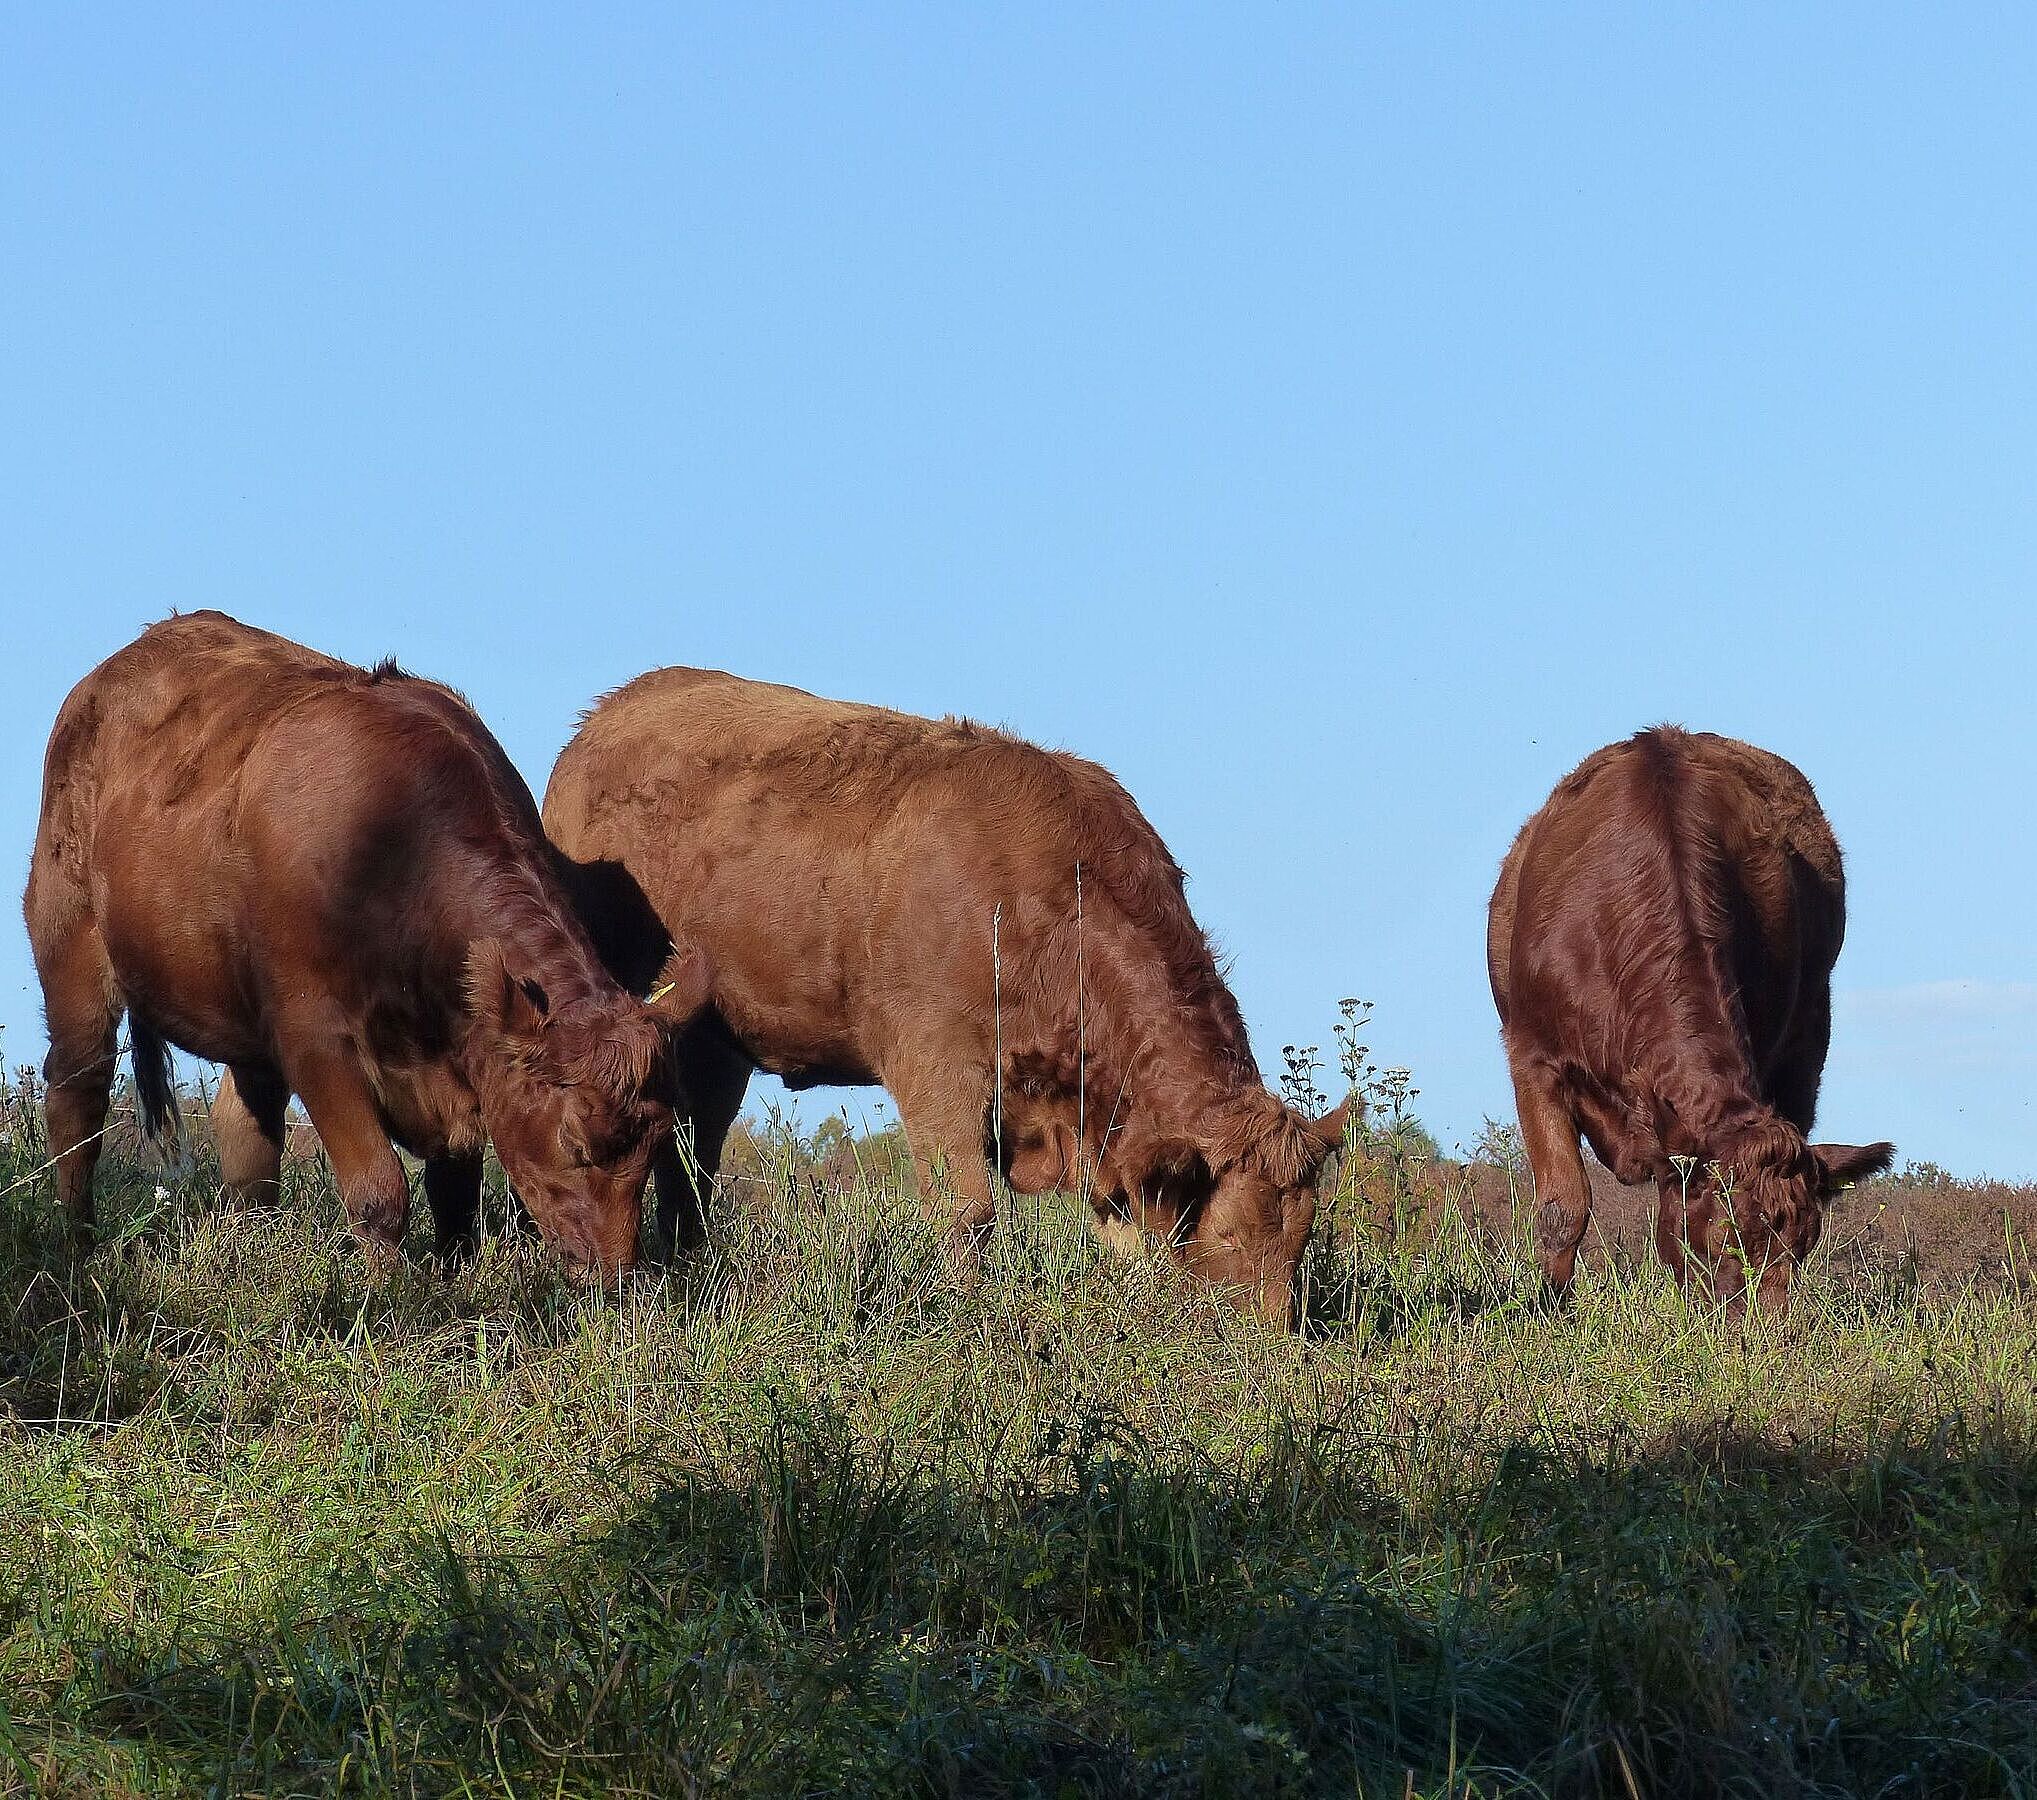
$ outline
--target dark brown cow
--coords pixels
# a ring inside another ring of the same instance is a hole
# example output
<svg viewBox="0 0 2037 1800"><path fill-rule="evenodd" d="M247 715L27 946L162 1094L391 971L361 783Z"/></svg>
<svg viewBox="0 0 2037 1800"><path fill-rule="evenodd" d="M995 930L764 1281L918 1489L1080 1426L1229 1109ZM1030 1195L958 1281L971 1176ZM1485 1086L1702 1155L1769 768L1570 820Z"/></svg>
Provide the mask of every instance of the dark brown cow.
<svg viewBox="0 0 2037 1800"><path fill-rule="evenodd" d="M704 950L713 968L712 1012L685 1038L681 1062L699 1168L711 1175L753 1068L772 1070L793 1086L883 1083L895 1099L930 1202L943 1209L957 1263L971 1267L993 1220L990 1158L1019 1192L1082 1189L1121 1242L1133 1219L1274 1318L1288 1317L1294 1271L1314 1220L1317 1169L1344 1129L1342 1112L1311 1122L1265 1089L1235 1002L1184 900L1182 874L1125 791L1102 768L964 721L936 722L701 670L650 672L597 704L558 762L544 804L547 831L582 868L585 910L626 981L647 983L671 940ZM669 1243L685 1244L701 1230L700 1200L670 1155L658 1165L659 1213Z"/></svg>
<svg viewBox="0 0 2037 1800"><path fill-rule="evenodd" d="M654 1008L618 988L576 918L529 792L484 726L453 691L386 667L365 671L205 611L155 625L88 675L68 697L52 733L25 911L49 1018L48 1115L60 1190L81 1239L93 1230L92 1178L125 1009L144 1108L159 1131L172 1117L167 1043L230 1068L216 1113L224 1179L236 1191L274 1191L289 1095L300 1095L331 1159L352 1226L373 1249L391 1253L404 1237L410 1191L391 1138L421 1157L442 1251L460 1253L474 1241L484 1133L540 1227L575 1267L611 1278L635 1261L638 1204L656 1137L669 1135L667 1042L704 999L708 974L696 963L675 964Z"/></svg>
<svg viewBox="0 0 2037 1800"><path fill-rule="evenodd" d="M1765 1306L1786 1306L1791 1272L1817 1242L1825 1203L1839 1187L1889 1166L1894 1146L1808 1145L1830 1030L1829 976L1844 938L1844 885L1840 851L1808 782L1789 762L1742 742L1662 726L1595 753L1567 777L1521 832L1505 861L1489 914L1489 966L1538 1198L1538 1247L1548 1280L1567 1289L1591 1205L1578 1134L1622 1181L1658 1183L1657 1247L1669 1266L1738 1306L1750 1275Z"/></svg>

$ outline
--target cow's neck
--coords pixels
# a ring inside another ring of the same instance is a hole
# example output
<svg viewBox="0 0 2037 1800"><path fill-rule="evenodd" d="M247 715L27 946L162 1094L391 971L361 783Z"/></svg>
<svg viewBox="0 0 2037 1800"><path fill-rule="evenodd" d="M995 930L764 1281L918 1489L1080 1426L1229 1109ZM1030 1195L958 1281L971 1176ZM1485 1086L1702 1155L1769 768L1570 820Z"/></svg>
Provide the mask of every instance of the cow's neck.
<svg viewBox="0 0 2037 1800"><path fill-rule="evenodd" d="M544 990L547 1006L554 1012L580 1001L607 998L617 991L552 871L534 860L495 850L475 853L467 878L456 885L461 898L448 922L454 940L467 946L490 937L501 945L506 963L516 977L531 980Z"/></svg>
<svg viewBox="0 0 2037 1800"><path fill-rule="evenodd" d="M1081 1105L1084 1158L1113 1185L1136 1190L1154 1167L1186 1146L1199 1150L1211 1140L1211 1116L1260 1081L1235 1005L1213 963L1168 956L1152 935L1100 904L1089 914L1079 1097L1071 1087L1059 1105ZM1064 938L1053 981L1057 989L1075 955L1074 941ZM1064 1014L1056 1019L1055 1031L1065 1030Z"/></svg>
<svg viewBox="0 0 2037 1800"><path fill-rule="evenodd" d="M1229 1059L1199 1052L1177 1041L1165 1044L1150 1042L1127 1065L1130 1072L1109 1122L1110 1140L1105 1152L1105 1167L1116 1172L1114 1184L1129 1193L1151 1186L1157 1170L1175 1165L1184 1149L1202 1153L1219 1134L1219 1116L1259 1084Z"/></svg>
<svg viewBox="0 0 2037 1800"><path fill-rule="evenodd" d="M1702 1161L1717 1160L1751 1129L1774 1121L1774 1110L1762 1095L1746 1048L1717 1026L1707 1031L1696 1031L1674 1043L1653 1072L1650 1084L1657 1103L1658 1131L1665 1156L1695 1156Z"/></svg>
<svg viewBox="0 0 2037 1800"><path fill-rule="evenodd" d="M1690 1156L1706 1161L1715 1159L1722 1146L1774 1115L1761 1090L1722 946L1710 939L1686 906L1678 909L1685 936L1665 980L1628 995L1631 1127L1641 1141L1652 1137L1655 1159Z"/></svg>

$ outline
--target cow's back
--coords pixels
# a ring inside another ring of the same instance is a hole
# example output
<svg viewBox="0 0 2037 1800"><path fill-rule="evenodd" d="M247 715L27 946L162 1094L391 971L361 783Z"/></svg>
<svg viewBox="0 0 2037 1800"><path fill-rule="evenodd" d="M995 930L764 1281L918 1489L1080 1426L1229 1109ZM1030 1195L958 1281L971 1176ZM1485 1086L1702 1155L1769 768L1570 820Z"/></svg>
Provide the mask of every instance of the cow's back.
<svg viewBox="0 0 2037 1800"><path fill-rule="evenodd" d="M75 686L58 714L45 759L43 827L81 855L89 848L103 801L201 814L273 719L312 691L358 675L346 665L213 612L200 612L159 622L96 667Z"/></svg>
<svg viewBox="0 0 2037 1800"><path fill-rule="evenodd" d="M1242 1029L1183 898L1180 872L1128 794L1100 767L966 720L922 718L706 671L673 668L642 676L597 704L561 757L546 791L545 828L597 893L605 872L622 871L676 939L706 948L717 969L716 1006L765 1064L874 1070L906 1029L903 1015L987 1016L1048 979L1031 960L1074 921L1079 864L1091 931L1118 930L1126 958L1155 968L1156 992L1180 991L1224 1012L1224 1032L1242 1042ZM619 968L643 966L642 948L618 952L614 921L595 921ZM1003 989L993 995L993 928Z"/></svg>
<svg viewBox="0 0 2037 1800"><path fill-rule="evenodd" d="M1690 734L1688 754L1711 780L1712 824L1719 842L1727 964L1748 1041L1768 1085L1777 1056L1796 1056L1807 1018L1817 1018L1815 1061L1821 1071L1828 1025L1830 977L1844 943L1845 885L1842 851L1808 780L1791 762L1760 747L1712 734Z"/></svg>
<svg viewBox="0 0 2037 1800"><path fill-rule="evenodd" d="M572 859L626 862L643 880L691 889L739 861L782 856L788 868L825 872L832 892L861 880L961 879L1008 898L1072 890L1079 861L1105 901L1153 932L1191 931L1179 871L1157 833L1108 770L965 719L925 718L709 671L674 668L643 675L597 703L555 765L542 809L547 833Z"/></svg>
<svg viewBox="0 0 2037 1800"><path fill-rule="evenodd" d="M1821 1005L1844 930L1843 874L1838 846L1806 778L1782 757L1730 738L1661 726L1594 753L1569 774L1523 828L1505 859L1488 918L1488 957L1495 999L1510 1039L1617 1085L1641 1063L1680 1054L1666 1039L1695 1034L1764 1064L1806 1006Z"/></svg>
<svg viewBox="0 0 2037 1800"><path fill-rule="evenodd" d="M439 883L450 878L444 850L508 834L528 858L548 858L531 799L491 736L452 691L387 668L367 671L210 612L156 624L82 680L61 711L46 760L44 806L26 904L33 917L88 905L124 990L175 1039L224 1059L259 1037L264 995L305 981L314 967L357 999L415 974L421 959L441 961Z"/></svg>
<svg viewBox="0 0 2037 1800"><path fill-rule="evenodd" d="M984 765L1000 758L1016 764L1050 760L1050 753L967 721L929 719L710 670L674 667L643 674L595 704L557 763L544 798L547 828L569 853L599 837L602 818L628 806L654 806L667 820L710 817L720 808L770 806L780 827L801 823L856 844L894 824L903 810L928 804L941 785L988 773Z"/></svg>
<svg viewBox="0 0 2037 1800"><path fill-rule="evenodd" d="M1050 817L1057 828L1068 811L1065 759L969 721L927 719L710 671L668 668L638 678L596 704L555 766L544 801L545 828L556 844L577 861L617 860L675 902L737 880L768 907L774 883L791 882L804 903L816 871L824 872L830 895L878 903L862 886L888 887L936 869L1023 857Z"/></svg>
<svg viewBox="0 0 2037 1800"><path fill-rule="evenodd" d="M1830 950L1824 964L1828 970L1840 947L1835 937L1826 945L1831 930L1843 931L1845 889L1842 851L1808 779L1788 760L1757 746L1712 734L1688 734L1688 756L1713 777L1720 802L1714 818L1728 859L1744 880L1756 885L1764 916L1777 919L1789 905L1801 904L1818 951Z"/></svg>
<svg viewBox="0 0 2037 1800"><path fill-rule="evenodd" d="M403 812L406 830L424 828L422 813L524 814L527 843L540 842L529 794L486 729L453 691L385 666L368 671L209 611L157 623L86 676L66 700L53 731L45 766L44 828L105 875L144 855L153 866L230 871L238 840L256 828L312 849L348 829L375 834L385 816Z"/></svg>
<svg viewBox="0 0 2037 1800"><path fill-rule="evenodd" d="M900 990L893 976L907 962L919 981L937 981L965 960L952 930L942 933L908 895L941 872L903 846L924 842L931 722L705 670L673 668L643 675L597 703L562 754L546 787L545 831L578 869L582 910L617 974L636 979L662 954L653 932L706 949L716 973L713 1003L762 1064L792 1079L875 1080L895 1033L885 1011ZM977 910L966 902L941 916L948 925Z"/></svg>

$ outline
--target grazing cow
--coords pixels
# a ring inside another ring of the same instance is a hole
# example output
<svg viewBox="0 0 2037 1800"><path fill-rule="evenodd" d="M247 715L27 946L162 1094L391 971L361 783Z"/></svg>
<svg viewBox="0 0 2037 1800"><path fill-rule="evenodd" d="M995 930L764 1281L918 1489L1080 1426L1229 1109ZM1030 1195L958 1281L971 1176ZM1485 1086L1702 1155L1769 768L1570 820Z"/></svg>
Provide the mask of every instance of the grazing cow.
<svg viewBox="0 0 2037 1800"><path fill-rule="evenodd" d="M660 1222L669 1246L697 1238L707 1186L753 1069L764 1067L793 1086L882 1083L894 1096L930 1204L947 1219L949 1251L966 1276L993 1222L992 1159L1016 1191L1085 1190L1110 1238L1135 1241L1134 1222L1173 1245L1183 1261L1276 1319L1289 1318L1294 1273L1314 1219L1316 1173L1345 1126L1342 1109L1319 1122L1296 1113L1264 1087L1236 1004L1184 899L1182 872L1125 791L1101 767L962 720L933 721L707 671L673 667L644 675L598 703L562 755L546 791L545 828L582 873L581 909L625 982L646 984L672 941L705 951L713 970L712 1006L680 1048L700 1188L664 1153L657 1167Z"/></svg>
<svg viewBox="0 0 2037 1800"><path fill-rule="evenodd" d="M1841 1186L1887 1168L1894 1146L1808 1145L1830 1031L1830 975L1845 932L1842 855L1808 782L1789 762L1743 742L1662 726L1596 752L1565 778L1521 831L1505 860L1489 913L1488 965L1538 1197L1537 1240L1545 1275L1558 1291L1568 1287L1591 1205L1578 1134L1623 1183L1653 1178L1658 1188L1657 1248L1671 1268L1740 1307L1750 1276L1765 1307L1786 1306L1791 1272L1817 1242L1825 1203Z"/></svg>
<svg viewBox="0 0 2037 1800"><path fill-rule="evenodd" d="M638 1205L656 1138L670 1135L668 1044L704 999L708 973L695 962L675 963L654 1006L615 984L576 917L529 791L476 715L453 691L386 666L367 672L208 611L158 623L89 674L69 695L52 732L25 910L49 1020L48 1118L61 1192L81 1241L93 1233L92 1179L125 1010L138 1089L153 1130L173 1125L169 1044L229 1067L216 1117L225 1183L241 1193L275 1189L290 1094L300 1095L332 1162L352 1226L374 1251L393 1253L406 1232L409 1186L391 1139L422 1158L441 1251L458 1255L474 1242L485 1133L537 1224L575 1268L611 1279L635 1261Z"/></svg>

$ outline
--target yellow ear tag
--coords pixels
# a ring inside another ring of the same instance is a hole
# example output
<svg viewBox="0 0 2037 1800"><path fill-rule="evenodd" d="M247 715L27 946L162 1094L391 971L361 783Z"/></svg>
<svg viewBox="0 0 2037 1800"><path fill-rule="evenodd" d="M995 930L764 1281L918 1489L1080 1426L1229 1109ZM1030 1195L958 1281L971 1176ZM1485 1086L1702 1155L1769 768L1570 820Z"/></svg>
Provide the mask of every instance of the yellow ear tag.
<svg viewBox="0 0 2037 1800"><path fill-rule="evenodd" d="M644 1003L647 1005L654 1004L672 992L677 983L667 982L653 990L647 995Z"/></svg>

